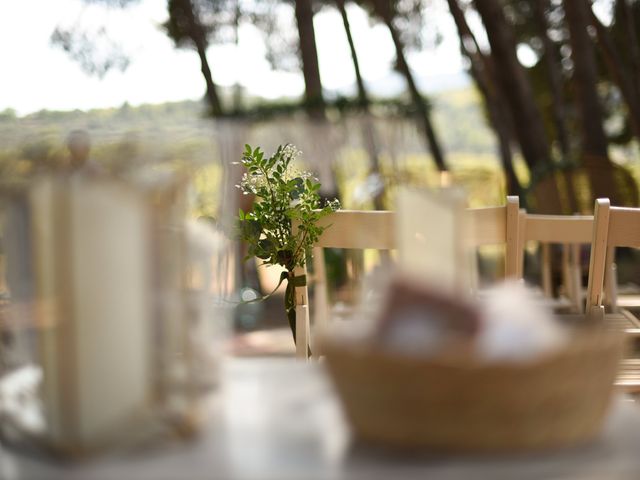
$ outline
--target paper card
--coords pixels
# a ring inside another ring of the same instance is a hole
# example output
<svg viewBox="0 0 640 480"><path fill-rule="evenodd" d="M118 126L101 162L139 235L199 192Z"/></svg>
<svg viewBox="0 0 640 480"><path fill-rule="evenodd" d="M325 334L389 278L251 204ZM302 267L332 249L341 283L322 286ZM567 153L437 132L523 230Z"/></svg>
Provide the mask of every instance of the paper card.
<svg viewBox="0 0 640 480"><path fill-rule="evenodd" d="M454 293L467 292L469 287L469 265L468 250L465 245L468 229L465 212L466 204L466 196L461 189L423 190L406 188L399 191L397 205L397 219L396 232L400 267L402 271L442 291Z"/></svg>

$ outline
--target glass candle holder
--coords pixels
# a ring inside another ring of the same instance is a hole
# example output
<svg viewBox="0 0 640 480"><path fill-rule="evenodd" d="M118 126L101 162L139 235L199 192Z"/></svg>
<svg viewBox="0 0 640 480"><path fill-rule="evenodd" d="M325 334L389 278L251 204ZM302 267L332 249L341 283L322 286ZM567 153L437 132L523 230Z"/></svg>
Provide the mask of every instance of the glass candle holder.
<svg viewBox="0 0 640 480"><path fill-rule="evenodd" d="M145 182L119 179L105 175L68 174L42 176L2 195L2 231L0 329L3 338L0 353L0 432L13 440L35 442L61 454L75 456L97 451L105 447L152 439L166 432L196 433L202 423L201 401L215 384L233 307L230 299L235 289L233 242L228 225L227 203L218 200L216 221L204 218L194 220L190 197L194 175L169 175L162 178L147 176ZM211 186L215 198L222 194L221 183Z"/></svg>

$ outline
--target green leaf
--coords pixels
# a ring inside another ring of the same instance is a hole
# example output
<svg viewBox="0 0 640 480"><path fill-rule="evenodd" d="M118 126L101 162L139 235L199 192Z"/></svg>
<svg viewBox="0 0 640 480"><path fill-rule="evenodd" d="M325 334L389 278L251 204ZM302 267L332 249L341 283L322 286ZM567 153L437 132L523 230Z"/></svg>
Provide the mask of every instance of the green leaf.
<svg viewBox="0 0 640 480"><path fill-rule="evenodd" d="M246 220L242 222L242 234L245 239L249 241L253 239L258 240L262 232L262 228L260 222L250 219L252 220Z"/></svg>
<svg viewBox="0 0 640 480"><path fill-rule="evenodd" d="M293 257L293 252L289 250L278 250L276 256L277 262L283 266L287 266L291 261Z"/></svg>
<svg viewBox="0 0 640 480"><path fill-rule="evenodd" d="M266 260L270 258L272 254L274 249L274 245L272 241L268 239L263 239L258 241L258 247L256 257Z"/></svg>
<svg viewBox="0 0 640 480"><path fill-rule="evenodd" d="M299 199L304 191L304 182L302 178L297 177L289 181L287 185L290 189L290 198L293 200Z"/></svg>
<svg viewBox="0 0 640 480"><path fill-rule="evenodd" d="M284 146L280 145L274 154L268 157L258 146L253 151L249 145L245 145L245 152L242 162L253 182L242 190L255 194L255 202L250 212L238 211L239 221L237 231L240 237L247 242L249 255L263 259L265 265L279 264L290 270L305 263L305 253L309 250L323 230L315 225L318 220L335 209L334 204L326 204L319 210L313 210L320 207L319 194L320 184L312 178L285 179L291 176L290 163L292 158L284 153ZM293 220L300 223L300 230L293 236L292 225Z"/></svg>

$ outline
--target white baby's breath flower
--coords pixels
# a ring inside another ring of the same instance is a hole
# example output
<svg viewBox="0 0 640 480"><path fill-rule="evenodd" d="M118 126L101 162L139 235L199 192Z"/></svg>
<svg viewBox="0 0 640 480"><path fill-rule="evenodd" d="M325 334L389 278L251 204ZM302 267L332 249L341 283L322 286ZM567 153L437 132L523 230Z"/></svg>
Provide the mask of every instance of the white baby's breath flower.
<svg viewBox="0 0 640 480"><path fill-rule="evenodd" d="M251 193L257 193L258 189L266 184L266 180L263 175L259 174L252 174L244 173L241 179L240 187L243 191Z"/></svg>
<svg viewBox="0 0 640 480"><path fill-rule="evenodd" d="M283 176L283 180L285 181L289 181L300 177L300 170L294 167L289 167L285 172Z"/></svg>
<svg viewBox="0 0 640 480"><path fill-rule="evenodd" d="M292 144L287 144L282 148L282 153L283 157L292 159L293 160L299 157L302 153L300 150L298 150L296 146Z"/></svg>
<svg viewBox="0 0 640 480"><path fill-rule="evenodd" d="M330 200L328 203L328 204L333 210L337 210L340 209L341 205L340 206L340 201L336 198L337 199Z"/></svg>
<svg viewBox="0 0 640 480"><path fill-rule="evenodd" d="M299 169L295 167L289 167L283 176L283 180L288 181L298 178L300 178L303 180L310 179L316 182L319 181L312 172L304 171Z"/></svg>

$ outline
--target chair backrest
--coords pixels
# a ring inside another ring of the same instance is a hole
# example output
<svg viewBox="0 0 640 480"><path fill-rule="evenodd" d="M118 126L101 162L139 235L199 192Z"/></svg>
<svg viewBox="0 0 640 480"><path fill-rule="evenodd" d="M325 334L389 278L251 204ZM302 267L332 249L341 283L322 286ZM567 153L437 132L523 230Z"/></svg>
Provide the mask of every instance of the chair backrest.
<svg viewBox="0 0 640 480"><path fill-rule="evenodd" d="M594 216L594 229L592 239L587 297L587 312L600 317L603 313L602 301L603 297L603 287L607 271L606 266L611 261L615 247L629 247L640 248L640 208L611 207L609 199L597 199L595 203Z"/></svg>
<svg viewBox="0 0 640 480"><path fill-rule="evenodd" d="M319 222L319 226L328 227L319 238L314 247L314 258L325 248L391 250L396 248L395 228L396 212L392 211L372 211L340 210L325 217ZM467 244L472 247L502 244L507 245L506 277L516 275L515 260L515 253L518 245L517 234L517 228L519 205L518 197L508 197L506 206L466 209L467 218L470 226Z"/></svg>
<svg viewBox="0 0 640 480"><path fill-rule="evenodd" d="M563 244L562 265L562 271L563 281L573 309L581 313L583 307L579 249L579 244L591 244L593 228L593 216L563 215L543 215L531 214L521 211L519 224L520 228L518 255L518 264L519 276L522 276L525 246L528 241L540 242L542 254L541 264L542 286L545 295L549 297L553 296L552 287L552 280L550 244Z"/></svg>
<svg viewBox="0 0 640 480"><path fill-rule="evenodd" d="M339 210L323 218L317 225L327 227L314 247L318 248L372 249L381 250L395 249L395 211L371 211Z"/></svg>
<svg viewBox="0 0 640 480"><path fill-rule="evenodd" d="M525 214L521 220L524 221L524 232L523 241L537 241L543 243L557 243L561 244L574 243L590 243L593 230L593 216L547 215Z"/></svg>
<svg viewBox="0 0 640 480"><path fill-rule="evenodd" d="M365 249L390 250L395 248L395 212L389 211L369 211L339 210L323 218L318 222L318 226L327 227L316 243L313 249L313 257L315 284L315 310L316 326L322 329L329 314L323 248ZM296 287L296 355L300 358L306 358L309 350L310 336L310 328L308 304L308 289L305 285ZM295 272L296 276L303 275L309 278L306 266L297 268ZM314 346L315 354L319 354L318 346Z"/></svg>
<svg viewBox="0 0 640 480"><path fill-rule="evenodd" d="M518 238L519 206L519 198L515 196L508 196L506 206L468 209L467 213L470 226L468 244L473 247L502 244L506 244L505 263L505 277L509 278L518 276L517 263Z"/></svg>

